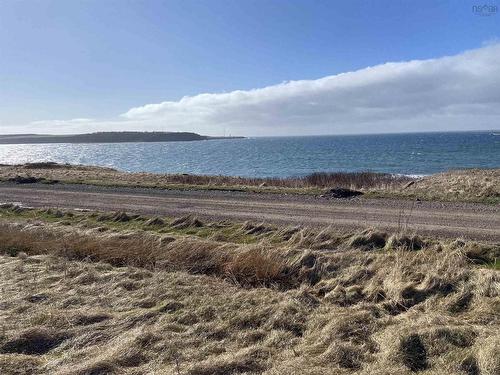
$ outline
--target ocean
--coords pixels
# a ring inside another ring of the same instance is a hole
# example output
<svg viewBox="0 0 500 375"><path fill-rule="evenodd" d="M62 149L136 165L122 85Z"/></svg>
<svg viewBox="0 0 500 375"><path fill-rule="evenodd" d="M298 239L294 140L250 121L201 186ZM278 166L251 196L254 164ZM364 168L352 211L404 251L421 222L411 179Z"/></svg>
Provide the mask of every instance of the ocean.
<svg viewBox="0 0 500 375"><path fill-rule="evenodd" d="M106 166L125 171L141 171L161 173L180 173L253 177L279 177L300 176L319 171L371 171L410 175L426 175L451 169L474 168L500 168L500 136L489 132L450 132L446 133L427 133L363 135L288 137L261 137L241 139L212 140L185 142L151 143L74 144L0 145L0 163L7 164L47 161L76 164Z"/></svg>

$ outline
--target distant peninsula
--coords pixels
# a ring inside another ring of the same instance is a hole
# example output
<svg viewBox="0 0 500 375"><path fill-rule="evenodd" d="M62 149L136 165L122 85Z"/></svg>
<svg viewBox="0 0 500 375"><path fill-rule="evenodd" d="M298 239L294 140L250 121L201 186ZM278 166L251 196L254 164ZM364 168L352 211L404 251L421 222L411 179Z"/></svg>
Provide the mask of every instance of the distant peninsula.
<svg viewBox="0 0 500 375"><path fill-rule="evenodd" d="M237 139L245 137L216 137L206 136L190 132L95 132L97 133L66 135L23 134L0 135L0 144L34 144L57 143L114 143L137 142L164 142L187 141L194 141L220 139Z"/></svg>

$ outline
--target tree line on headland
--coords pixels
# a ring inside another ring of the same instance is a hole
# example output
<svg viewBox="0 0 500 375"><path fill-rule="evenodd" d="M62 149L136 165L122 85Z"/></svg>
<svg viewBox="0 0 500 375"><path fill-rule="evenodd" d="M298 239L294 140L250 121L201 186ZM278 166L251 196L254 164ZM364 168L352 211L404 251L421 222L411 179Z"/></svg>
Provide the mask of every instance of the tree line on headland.
<svg viewBox="0 0 500 375"><path fill-rule="evenodd" d="M194 141L216 139L225 139L244 138L242 137L216 137L206 136L190 132L141 132L127 131L125 132L100 132L85 134L61 135L26 134L4 135L0 135L0 144L32 144L55 143L113 143L136 142L160 142L183 141Z"/></svg>

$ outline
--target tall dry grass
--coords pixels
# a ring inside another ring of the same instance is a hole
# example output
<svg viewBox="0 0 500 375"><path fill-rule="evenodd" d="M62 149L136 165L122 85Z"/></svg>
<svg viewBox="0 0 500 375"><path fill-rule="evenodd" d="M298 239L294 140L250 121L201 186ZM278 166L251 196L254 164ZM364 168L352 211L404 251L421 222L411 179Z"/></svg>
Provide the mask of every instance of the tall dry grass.
<svg viewBox="0 0 500 375"><path fill-rule="evenodd" d="M4 222L0 227L0 284L2 288L0 299L4 321L0 335L0 373L79 374L264 374L268 375L287 374L497 374L500 367L498 352L500 348L500 276L498 271L477 267L478 255L489 258L499 250L495 245L472 244L465 241L445 242L372 230L340 236L325 230L321 232L298 228L278 228L259 243L248 245L204 239L188 235L158 234L139 231L104 231L100 228L77 227L58 224ZM252 230L247 222L240 230Z"/></svg>
<svg viewBox="0 0 500 375"><path fill-rule="evenodd" d="M7 178L13 178L19 175L25 175L62 181L99 181L103 183L129 183L133 185L140 183L151 185L195 185L218 186L240 186L294 188L316 188L339 187L358 189L389 188L400 187L413 180L409 177L367 171L355 172L319 172L304 176L283 178L252 178L216 175L167 174L137 173L127 173L108 168L60 164L49 162L31 163L22 165L6 166L0 167L0 177Z"/></svg>
<svg viewBox="0 0 500 375"><path fill-rule="evenodd" d="M162 269L170 271L183 271L196 274L214 275L232 280L243 285L265 286L278 285L284 286L295 285L300 282L298 269L292 269L281 254L270 246L240 245L203 239L191 236L162 236L146 233L133 233L129 234L113 233L102 234L95 230L79 231L67 231L68 228L52 228L28 226L22 229L0 223L0 251L12 255L22 252L32 255L51 254L74 260L103 261L116 266L130 265L150 269Z"/></svg>
<svg viewBox="0 0 500 375"><path fill-rule="evenodd" d="M268 186L294 188L302 188L315 187L319 188L336 187L340 187L358 189L366 189L401 186L413 179L403 176L397 176L390 174L378 173L366 171L360 172L337 172L333 173L323 172L314 173L301 177L277 178L249 178L225 176L176 175L170 175L168 179L172 183L176 184L201 185Z"/></svg>

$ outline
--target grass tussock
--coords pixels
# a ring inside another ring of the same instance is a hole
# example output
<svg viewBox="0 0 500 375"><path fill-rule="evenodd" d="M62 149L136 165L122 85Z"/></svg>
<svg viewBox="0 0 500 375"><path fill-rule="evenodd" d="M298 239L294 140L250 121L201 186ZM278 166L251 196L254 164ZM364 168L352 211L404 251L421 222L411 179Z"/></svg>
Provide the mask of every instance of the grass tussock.
<svg viewBox="0 0 500 375"><path fill-rule="evenodd" d="M398 176L386 173L377 173L366 171L361 172L351 173L336 172L336 173L317 172L301 178L305 186L323 187L324 188L333 186L350 188L355 189L365 189L401 186L413 180L412 178L403 176Z"/></svg>
<svg viewBox="0 0 500 375"><path fill-rule="evenodd" d="M20 332L14 337L4 343L0 348L0 353L12 353L25 354L40 355L46 353L58 345L67 338L66 334L62 332L52 330L48 328L41 328L38 327L34 328L29 328Z"/></svg>
<svg viewBox="0 0 500 375"><path fill-rule="evenodd" d="M115 221L116 213L98 221L99 214L88 213L54 218L55 212L36 212L38 219L26 218L26 212L14 213L12 206L0 222L0 300L3 322L0 334L0 372L8 374L202 374L424 374L497 374L500 368L498 353L500 346L500 273L484 266L500 251L499 245L472 244L466 241L437 241L410 235L385 233L373 230L352 234L339 234L328 228L318 232L307 228L281 228L249 223L197 223L191 216L174 220L160 218L132 218L128 221ZM219 235L223 240L209 239Z"/></svg>

